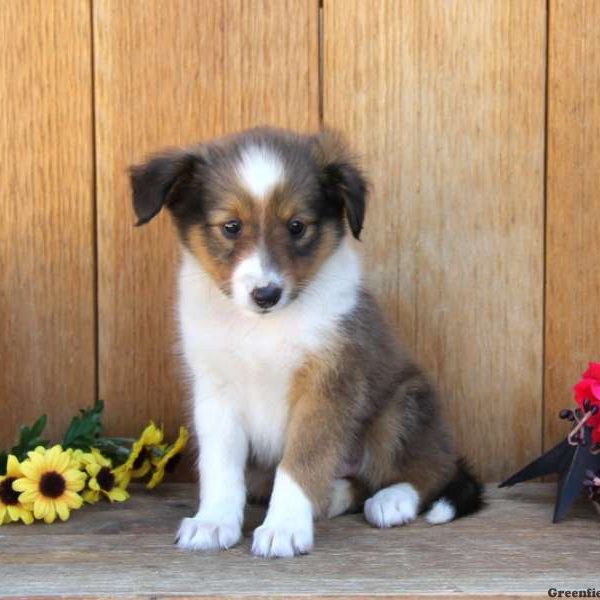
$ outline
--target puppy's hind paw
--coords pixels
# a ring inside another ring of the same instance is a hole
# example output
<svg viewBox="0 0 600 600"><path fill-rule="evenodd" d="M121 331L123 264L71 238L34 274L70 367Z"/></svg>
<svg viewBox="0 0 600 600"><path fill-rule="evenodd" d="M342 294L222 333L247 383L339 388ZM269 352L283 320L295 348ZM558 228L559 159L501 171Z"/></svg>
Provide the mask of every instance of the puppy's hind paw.
<svg viewBox="0 0 600 600"><path fill-rule="evenodd" d="M413 486L407 483L400 483L381 490L365 502L364 513L366 520L375 527L384 528L392 527L405 524L415 520L418 514L419 496Z"/></svg>
<svg viewBox="0 0 600 600"><path fill-rule="evenodd" d="M226 522L222 523L213 522L198 518L185 518L182 522L176 538L176 543L179 548L187 550L195 550L204 551L228 549L236 545L239 541L241 537L241 528L236 522L230 523Z"/></svg>

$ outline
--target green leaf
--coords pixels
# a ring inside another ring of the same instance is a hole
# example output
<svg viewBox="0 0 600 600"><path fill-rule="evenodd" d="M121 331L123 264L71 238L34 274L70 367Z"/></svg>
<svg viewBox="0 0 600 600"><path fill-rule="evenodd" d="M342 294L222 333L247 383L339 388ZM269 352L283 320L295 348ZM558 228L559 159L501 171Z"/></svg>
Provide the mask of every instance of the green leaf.
<svg viewBox="0 0 600 600"><path fill-rule="evenodd" d="M42 415L34 424L31 428L31 432L33 436L39 437L43 431L47 423L47 415Z"/></svg>
<svg viewBox="0 0 600 600"><path fill-rule="evenodd" d="M8 454L6 451L0 451L0 476L5 475L7 466Z"/></svg>
<svg viewBox="0 0 600 600"><path fill-rule="evenodd" d="M92 408L85 410L80 410L80 415L74 417L71 422L65 434L63 441L63 448L67 448L80 449L84 451L89 451L95 444L102 431L103 427L101 420L104 404L102 400L98 400Z"/></svg>
<svg viewBox="0 0 600 600"><path fill-rule="evenodd" d="M21 427L17 444L11 449L10 453L16 456L19 461L23 460L27 457L27 453L39 446L48 447L48 441L41 439L41 435L47 423L47 415L43 415L30 427L25 425Z"/></svg>

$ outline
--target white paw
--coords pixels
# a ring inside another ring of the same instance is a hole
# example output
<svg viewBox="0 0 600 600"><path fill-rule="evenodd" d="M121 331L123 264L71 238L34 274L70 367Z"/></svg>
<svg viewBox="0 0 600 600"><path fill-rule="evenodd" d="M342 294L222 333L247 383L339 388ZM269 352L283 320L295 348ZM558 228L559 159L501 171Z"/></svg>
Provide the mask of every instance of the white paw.
<svg viewBox="0 0 600 600"><path fill-rule="evenodd" d="M252 549L252 553L257 556L268 558L280 557L278 558L291 557L310 552L313 546L313 525L311 520L308 524L302 525L289 523L272 526L266 522L254 531Z"/></svg>
<svg viewBox="0 0 600 600"><path fill-rule="evenodd" d="M221 522L211 521L201 518L195 517L183 519L176 539L178 547L187 550L213 550L226 549L230 548L238 543L241 537L241 526L234 521L230 522Z"/></svg>
<svg viewBox="0 0 600 600"><path fill-rule="evenodd" d="M382 489L365 502L364 513L366 520L372 525L376 527L383 528L391 527L408 523L416 519L418 513L419 495L412 485L405 483L401 483Z"/></svg>

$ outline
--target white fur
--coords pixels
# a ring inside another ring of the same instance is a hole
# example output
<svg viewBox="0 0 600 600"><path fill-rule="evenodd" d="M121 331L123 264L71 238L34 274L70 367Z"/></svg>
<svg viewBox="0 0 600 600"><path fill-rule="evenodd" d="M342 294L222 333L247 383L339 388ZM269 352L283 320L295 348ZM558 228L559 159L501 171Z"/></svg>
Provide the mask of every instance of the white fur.
<svg viewBox="0 0 600 600"><path fill-rule="evenodd" d="M405 483L400 483L388 487L381 490L365 502L364 511L366 520L372 525L377 527L384 528L405 524L414 520L418 514L419 500L419 494L411 484Z"/></svg>
<svg viewBox="0 0 600 600"><path fill-rule="evenodd" d="M178 545L185 549L201 550L224 549L235 545L240 539L246 495L244 473L248 452L248 440L237 418L231 403L221 401L223 392L208 378L194 396L198 399L195 408L195 427L198 435L202 442L202 449L199 460L200 480L200 507L195 517L183 520L178 535Z"/></svg>
<svg viewBox="0 0 600 600"><path fill-rule="evenodd" d="M279 310L286 305L289 297L289 290L283 277L277 272L272 267L269 263L267 254L264 250L260 249L239 262L232 275L232 293L233 299L241 308L251 310L255 312L260 312L260 308L256 305L251 296L252 291L256 288L273 284L283 288L282 295L279 302L272 310Z"/></svg>
<svg viewBox="0 0 600 600"><path fill-rule="evenodd" d="M275 557L290 557L309 552L313 545L313 510L311 502L302 489L284 469L278 468L267 515L262 525L254 531L252 551L255 555L268 558Z"/></svg>
<svg viewBox="0 0 600 600"><path fill-rule="evenodd" d="M452 521L456 515L456 509L449 501L444 498L441 498L434 503L431 509L427 512L426 517L427 522L433 525L446 523Z"/></svg>
<svg viewBox="0 0 600 600"><path fill-rule="evenodd" d="M347 479L335 479L333 482L330 501L327 513L328 518L333 518L347 512L354 503L354 495L352 486Z"/></svg>
<svg viewBox="0 0 600 600"><path fill-rule="evenodd" d="M242 185L258 200L265 199L270 191L277 185L284 180L285 171L282 163L279 157L271 149L258 145L252 145L243 150L240 161L237 167L237 172L240 178Z"/></svg>
<svg viewBox="0 0 600 600"><path fill-rule="evenodd" d="M225 296L190 253L184 252L180 271L178 312L183 351L194 381L194 414L201 452L200 470L203 489L200 508L193 522L184 521L179 538L181 547L206 549L225 546L213 536L207 536L205 529L216 526L228 529L241 520L245 492L242 474L247 448L263 463L275 466L281 459L285 441L288 416L287 392L292 376L308 354L325 349L335 333L340 319L356 306L361 278L360 261L348 241L343 241L339 248L327 259L317 275L300 295L283 309L264 315L242 310L232 299ZM229 544L236 535L226 535Z"/></svg>

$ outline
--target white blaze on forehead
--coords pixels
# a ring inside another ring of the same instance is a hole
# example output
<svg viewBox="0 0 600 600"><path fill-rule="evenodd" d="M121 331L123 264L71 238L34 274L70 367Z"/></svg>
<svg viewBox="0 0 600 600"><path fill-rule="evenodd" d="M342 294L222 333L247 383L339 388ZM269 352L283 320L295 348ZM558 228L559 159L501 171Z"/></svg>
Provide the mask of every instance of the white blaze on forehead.
<svg viewBox="0 0 600 600"><path fill-rule="evenodd" d="M284 178L284 168L280 159L273 150L259 145L252 145L243 150L237 169L238 174L244 187L255 197L259 199L265 198L268 193L278 184L282 182Z"/></svg>

